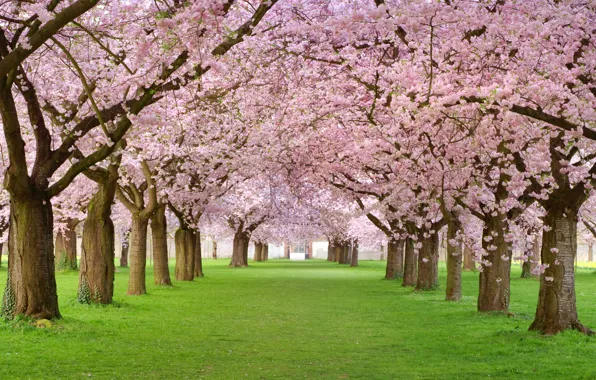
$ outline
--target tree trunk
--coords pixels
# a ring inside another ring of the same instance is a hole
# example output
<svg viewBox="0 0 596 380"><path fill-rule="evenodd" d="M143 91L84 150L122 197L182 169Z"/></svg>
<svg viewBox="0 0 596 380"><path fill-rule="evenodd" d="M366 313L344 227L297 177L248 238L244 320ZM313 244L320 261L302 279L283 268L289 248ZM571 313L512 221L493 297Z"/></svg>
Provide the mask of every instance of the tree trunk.
<svg viewBox="0 0 596 380"><path fill-rule="evenodd" d="M490 312L494 311L505 312L508 310L510 295L510 274L512 253L510 247L505 240L506 227L501 214L495 217L486 214L482 245L486 255L482 258L479 280L478 311L483 312Z"/></svg>
<svg viewBox="0 0 596 380"><path fill-rule="evenodd" d="M254 254L254 260L257 261L263 261L262 253L263 249L263 244L258 242L255 242L254 245L255 249Z"/></svg>
<svg viewBox="0 0 596 380"><path fill-rule="evenodd" d="M328 241L327 256L327 261L334 262L335 248L332 241L330 240Z"/></svg>
<svg viewBox="0 0 596 380"><path fill-rule="evenodd" d="M150 219L150 221L152 234L154 267L154 283L157 285L165 285L170 286L172 285L169 272L167 244L167 224L165 212L166 208L165 204L159 204Z"/></svg>
<svg viewBox="0 0 596 380"><path fill-rule="evenodd" d="M530 260L530 272L533 277L537 277L539 276L540 268L539 270L540 264L540 249L541 251L540 242L538 236L536 235L534 239L534 244L532 248L532 256Z"/></svg>
<svg viewBox="0 0 596 380"><path fill-rule="evenodd" d="M289 243L284 243L284 258L289 259L290 257L290 248Z"/></svg>
<svg viewBox="0 0 596 380"><path fill-rule="evenodd" d="M343 243L336 242L334 245L334 262L340 263L343 250Z"/></svg>
<svg viewBox="0 0 596 380"><path fill-rule="evenodd" d="M0 244L0 267L2 267L2 263L3 247L4 245L1 241Z"/></svg>
<svg viewBox="0 0 596 380"><path fill-rule="evenodd" d="M522 261L522 272L520 277L523 278L531 278L531 264L529 260L531 260L529 258L531 253L529 252L525 254L528 255L528 259L526 261Z"/></svg>
<svg viewBox="0 0 596 380"><path fill-rule="evenodd" d="M438 233L429 234L423 230L419 234L419 240L422 244L418 257L418 275L415 290L434 290L438 288L438 256L439 242Z"/></svg>
<svg viewBox="0 0 596 380"><path fill-rule="evenodd" d="M120 266L121 267L128 267L128 251L129 243L128 238L127 240L123 240L121 246Z"/></svg>
<svg viewBox="0 0 596 380"><path fill-rule="evenodd" d="M213 242L213 248L212 257L213 259L217 259L217 243L214 239Z"/></svg>
<svg viewBox="0 0 596 380"><path fill-rule="evenodd" d="M194 277L194 250L195 238L193 232L187 229L178 228L175 234L175 248L176 254L175 277L177 281L192 281Z"/></svg>
<svg viewBox="0 0 596 380"><path fill-rule="evenodd" d="M132 213L132 223L130 243L130 265L129 284L127 294L130 295L141 295L146 294L146 284L145 280L146 272L147 246L147 232L149 219L140 217L137 213Z"/></svg>
<svg viewBox="0 0 596 380"><path fill-rule="evenodd" d="M199 278L204 277L202 262L201 239L200 231L197 229L194 234L195 239L194 250L194 277Z"/></svg>
<svg viewBox="0 0 596 380"><path fill-rule="evenodd" d="M417 278L417 265L416 254L414 248L413 242L409 237L405 241L405 250L404 269L404 273L402 286L406 287L411 286L415 286Z"/></svg>
<svg viewBox="0 0 596 380"><path fill-rule="evenodd" d="M576 307L576 302L574 278L574 263L577 250L577 210L572 210L556 205L546 209L546 214L544 218L544 225L550 227L549 231L544 230L543 235L541 255L542 265L549 265L541 276L539 296L535 319L529 329L548 335L552 335L568 329L574 329L586 334L593 334L593 332L579 322Z"/></svg>
<svg viewBox="0 0 596 380"><path fill-rule="evenodd" d="M249 237L246 233L241 231L237 231L234 236L232 257L229 267L248 267L248 262L247 258L248 254L248 249Z"/></svg>
<svg viewBox="0 0 596 380"><path fill-rule="evenodd" d="M66 227L64 231L58 231L56 236L55 251L55 265L58 270L77 270L77 242L76 227L78 223L73 220L68 220L66 223Z"/></svg>
<svg viewBox="0 0 596 380"><path fill-rule="evenodd" d="M588 262L592 262L593 260L593 244L589 244L588 247Z"/></svg>
<svg viewBox="0 0 596 380"><path fill-rule="evenodd" d="M80 303L95 303L108 304L112 303L114 287L114 276L115 242L114 227L111 217L111 210L115 195L118 177L117 168L111 167L107 169L109 173L105 182L98 183L98 189L89 203L87 210L87 215L83 227L82 247L79 278L78 299Z"/></svg>
<svg viewBox="0 0 596 380"><path fill-rule="evenodd" d="M446 242L447 244L446 260L447 270L446 297L446 301L460 301L462 294L461 285L462 263L462 258L463 254L462 249L462 245L460 241L454 241L457 243L454 247L451 243L456 239L458 232L461 228L459 220L455 217L449 217Z"/></svg>
<svg viewBox="0 0 596 380"><path fill-rule="evenodd" d="M396 241L392 240L388 242L387 249L387 255L386 272L385 279L392 280L404 277L403 276L403 256L404 244L403 240Z"/></svg>
<svg viewBox="0 0 596 380"><path fill-rule="evenodd" d="M263 248L263 259L264 261L268 261L269 257L268 256L269 249L268 243L264 243Z"/></svg>
<svg viewBox="0 0 596 380"><path fill-rule="evenodd" d="M355 240L353 247L352 252L350 267L357 267L358 265L358 240Z"/></svg>
<svg viewBox="0 0 596 380"><path fill-rule="evenodd" d="M342 244L338 261L339 264L348 264L349 262L348 260L350 245L347 241Z"/></svg>
<svg viewBox="0 0 596 380"><path fill-rule="evenodd" d="M22 314L26 316L38 319L47 319L60 318L56 288L54 258L53 235L53 215L51 202L44 192L33 190L31 194L11 198L9 241L8 275L2 307L2 315L9 318Z"/></svg>
<svg viewBox="0 0 596 380"><path fill-rule="evenodd" d="M475 272L477 271L474 259L473 252L466 246L464 246L463 255L463 267L465 271L471 271Z"/></svg>

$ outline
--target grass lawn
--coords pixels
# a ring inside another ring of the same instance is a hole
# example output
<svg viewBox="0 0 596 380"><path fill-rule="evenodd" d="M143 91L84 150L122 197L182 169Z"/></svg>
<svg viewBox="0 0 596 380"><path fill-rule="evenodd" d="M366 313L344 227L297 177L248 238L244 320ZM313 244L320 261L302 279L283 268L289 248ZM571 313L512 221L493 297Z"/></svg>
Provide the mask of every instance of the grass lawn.
<svg viewBox="0 0 596 380"><path fill-rule="evenodd" d="M77 272L57 274L61 311L64 318L48 329L38 329L25 322L0 323L0 379L79 379L84 378L119 379L273 379L306 379L525 378L596 378L596 339L570 332L554 337L543 337L527 331L536 306L538 281L519 279L518 265L512 274L511 309L515 316L476 314L477 273L464 273L464 299L458 303L445 303L443 290L421 294L402 288L399 282L381 280L385 263L364 260L359 268L350 268L323 261L292 262L281 260L252 264L250 268L230 269L226 259L204 261L206 278L168 288L148 285L148 296L126 297L127 270L116 274L115 305L106 307L76 304ZM596 329L596 276L593 271L582 269L577 275L577 295L580 318L586 325ZM2 290L6 280L5 263L0 271ZM442 284L445 280L444 267L440 272Z"/></svg>

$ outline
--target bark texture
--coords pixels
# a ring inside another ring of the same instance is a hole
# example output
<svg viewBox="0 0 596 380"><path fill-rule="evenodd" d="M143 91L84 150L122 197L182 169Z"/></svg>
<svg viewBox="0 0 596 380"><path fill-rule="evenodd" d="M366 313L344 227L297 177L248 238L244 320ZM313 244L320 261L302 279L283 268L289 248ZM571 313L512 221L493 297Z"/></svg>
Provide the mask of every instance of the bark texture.
<svg viewBox="0 0 596 380"><path fill-rule="evenodd" d="M156 209L150 220L152 235L153 248L154 270L154 283L157 285L164 285L168 286L172 285L169 270L167 243L167 224L165 212L166 208L165 204L159 204Z"/></svg>
<svg viewBox="0 0 596 380"><path fill-rule="evenodd" d="M255 242L254 245L255 249L254 254L254 260L257 261L263 261L263 250L264 246L263 244L259 242Z"/></svg>
<svg viewBox="0 0 596 380"><path fill-rule="evenodd" d="M98 189L89 203L87 210L87 217L83 225L83 235L79 281L78 301L84 303L96 303L111 304L113 296L115 245L114 227L111 217L111 208L114 200L118 177L118 171L117 166L110 165L104 177L104 182L98 182Z"/></svg>
<svg viewBox="0 0 596 380"><path fill-rule="evenodd" d="M543 231L543 241L541 253L542 263L550 265L541 276L539 296L535 319L529 329L548 335L552 335L571 328L590 335L594 333L579 322L576 307L576 300L574 278L574 263L577 250L577 211L555 205L546 209L547 213L544 219L544 225L551 228L547 231Z"/></svg>
<svg viewBox="0 0 596 380"><path fill-rule="evenodd" d="M175 277L177 281L192 281L194 278L194 249L195 239L193 231L188 229L178 228L175 234L175 246L176 256Z"/></svg>
<svg viewBox="0 0 596 380"><path fill-rule="evenodd" d="M404 242L405 247L404 270L404 275L403 279L402 286L406 287L415 286L417 278L417 260L412 239L408 238Z"/></svg>
<svg viewBox="0 0 596 380"><path fill-rule="evenodd" d="M268 261L269 257L269 248L268 243L264 243L263 248L263 259L264 261Z"/></svg>
<svg viewBox="0 0 596 380"><path fill-rule="evenodd" d="M248 267L248 249L250 237L246 232L241 231L237 231L234 236L232 258L230 263L230 267Z"/></svg>
<svg viewBox="0 0 596 380"><path fill-rule="evenodd" d="M147 247L147 231L149 222L149 218L144 217L138 213L132 213L132 222L129 257L130 261L129 284L127 294L130 295L141 295L146 294L146 285L145 281L146 273Z"/></svg>
<svg viewBox="0 0 596 380"><path fill-rule="evenodd" d="M217 259L217 243L214 239L213 242L213 248L212 257L213 259Z"/></svg>
<svg viewBox="0 0 596 380"><path fill-rule="evenodd" d="M483 312L504 312L508 311L510 296L510 275L512 251L510 247L505 240L506 228L502 214L495 217L486 214L482 245L487 255L483 257L482 268L479 279L478 311Z"/></svg>
<svg viewBox="0 0 596 380"><path fill-rule="evenodd" d="M419 251L418 260L418 275L415 290L433 290L438 288L438 272L439 242L438 233L428 233L424 230L419 231L419 241L423 244Z"/></svg>
<svg viewBox="0 0 596 380"><path fill-rule="evenodd" d="M38 319L47 319L60 318L56 288L54 259L53 234L53 215L50 200L45 193L32 191L28 196L12 197L11 202L11 214L9 234L9 244L8 275L2 307L2 314L9 319L21 314Z"/></svg>
<svg viewBox="0 0 596 380"><path fill-rule="evenodd" d="M65 229L62 231L58 231L56 235L55 250L55 265L58 270L77 270L77 240L76 227L79 221L74 219L70 219L65 222Z"/></svg>
<svg viewBox="0 0 596 380"><path fill-rule="evenodd" d="M387 255L386 272L385 279L392 280L404 277L403 276L403 261L404 241L402 240L394 241L396 240L392 240L388 242L387 249Z"/></svg>

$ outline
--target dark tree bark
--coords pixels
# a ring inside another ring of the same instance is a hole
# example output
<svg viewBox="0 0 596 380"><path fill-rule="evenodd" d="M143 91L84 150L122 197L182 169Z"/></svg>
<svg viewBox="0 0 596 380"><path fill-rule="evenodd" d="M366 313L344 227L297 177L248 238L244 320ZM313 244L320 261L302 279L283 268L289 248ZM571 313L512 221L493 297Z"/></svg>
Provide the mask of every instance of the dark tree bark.
<svg viewBox="0 0 596 380"><path fill-rule="evenodd" d="M505 239L505 235L507 231L503 215L492 216L488 213L485 217L485 225L483 231L483 238L482 245L484 250L488 255L483 257L482 270L479 277L478 311L485 312L504 312L508 311L510 295L510 275L512 251Z"/></svg>
<svg viewBox="0 0 596 380"><path fill-rule="evenodd" d="M574 263L577 250L577 226L578 218L577 214L579 206L573 208L572 198L562 197L562 202L547 204L544 225L551 228L543 231L542 247L541 254L542 263L550 265L541 276L539 296L536 315L530 329L548 335L552 335L568 329L574 329L587 334L594 333L580 322L577 316L574 276ZM565 204L565 200L571 204Z"/></svg>
<svg viewBox="0 0 596 380"><path fill-rule="evenodd" d="M592 262L593 260L593 245L591 242L588 246L588 262Z"/></svg>
<svg viewBox="0 0 596 380"><path fill-rule="evenodd" d="M417 275L417 260L413 242L409 237L405 241L405 249L404 270L404 274L402 286L407 287L412 287L416 285Z"/></svg>
<svg viewBox="0 0 596 380"><path fill-rule="evenodd" d="M284 258L289 259L290 257L290 247L289 243L285 242L284 245Z"/></svg>
<svg viewBox="0 0 596 380"><path fill-rule="evenodd" d="M166 208L165 204L159 204L150 219L150 220L152 234L154 267L154 283L157 285L163 285L170 286L172 285L170 277L169 269L167 245L167 224L165 212Z"/></svg>
<svg viewBox="0 0 596 380"><path fill-rule="evenodd" d="M264 261L268 261L269 257L268 252L269 254L269 248L268 243L264 243L263 248L263 259Z"/></svg>
<svg viewBox="0 0 596 380"><path fill-rule="evenodd" d="M334 257L335 253L335 248L333 244L332 240L328 240L327 255L327 261L333 262L334 261L335 261Z"/></svg>
<svg viewBox="0 0 596 380"><path fill-rule="evenodd" d="M38 319L52 319L61 317L58 306L58 299L56 289L53 247L53 220L52 207L49 198L45 192L34 191L27 196L17 197L11 196L11 219L9 233L9 240L8 275L2 308L2 314L9 318L21 314Z"/></svg>
<svg viewBox="0 0 596 380"><path fill-rule="evenodd" d="M122 240L121 245L120 266L121 267L128 267L128 257L129 237L127 233L127 236Z"/></svg>
<svg viewBox="0 0 596 380"><path fill-rule="evenodd" d="M255 242L254 245L255 249L254 254L254 260L257 261L263 261L263 244L259 242Z"/></svg>
<svg viewBox="0 0 596 380"><path fill-rule="evenodd" d="M212 243L213 241L213 248L212 257L213 259L217 259L217 241L213 240Z"/></svg>
<svg viewBox="0 0 596 380"><path fill-rule="evenodd" d="M422 244L418 257L418 275L415 290L434 290L438 288L438 256L439 242L438 233L429 233L424 230L420 230L418 239Z"/></svg>
<svg viewBox="0 0 596 380"><path fill-rule="evenodd" d="M230 267L248 267L248 262L247 258L248 256L248 245L250 238L247 233L239 229L234 236L232 258L230 263Z"/></svg>
<svg viewBox="0 0 596 380"><path fill-rule="evenodd" d="M522 269L521 278L529 278L538 277L535 275L536 269L535 269L539 264L540 261L539 250L540 252L538 238L534 238L534 243L532 249L530 249L524 254L527 256L527 260L522 263Z"/></svg>
<svg viewBox="0 0 596 380"><path fill-rule="evenodd" d="M358 262L358 254L359 256L358 247L358 240L355 240L353 246L353 247L350 266L353 267L357 267L359 263Z"/></svg>
<svg viewBox="0 0 596 380"><path fill-rule="evenodd" d="M447 269L446 298L447 301L460 301L462 294L461 284L462 262L462 257L463 255L461 242L457 241L457 243L454 247L451 243L456 240L457 234L461 227L460 223L456 216L450 216L448 221L447 234L447 251L446 255Z"/></svg>
<svg viewBox="0 0 596 380"><path fill-rule="evenodd" d="M403 278L403 261L404 241L402 240L394 241L396 240L389 240L387 247L387 255L386 272L385 279L392 280L396 279Z"/></svg>
<svg viewBox="0 0 596 380"><path fill-rule="evenodd" d="M194 233L195 240L194 249L194 277L199 278L204 277L202 262L201 239L200 230L197 229Z"/></svg>
<svg viewBox="0 0 596 380"><path fill-rule="evenodd" d="M111 217L111 210L117 186L119 161L115 159L108 167L107 171L90 176L97 180L98 188L87 208L87 215L83 227L83 237L80 268L78 296L79 302L108 304L112 303L113 296L115 245L114 227Z"/></svg>
<svg viewBox="0 0 596 380"><path fill-rule="evenodd" d="M466 271L473 271L473 272L477 271L474 258L473 253L468 247L464 246L463 253L463 269Z"/></svg>
<svg viewBox="0 0 596 380"><path fill-rule="evenodd" d="M176 265L175 268L175 277L177 281L192 281L194 278L194 246L196 241L195 239L194 232L182 225L177 230L175 234Z"/></svg>
<svg viewBox="0 0 596 380"><path fill-rule="evenodd" d="M66 226L65 231L58 231L56 235L55 252L55 262L56 268L60 270L64 269L77 270L77 240L76 227L80 221L73 219L69 219L65 222Z"/></svg>

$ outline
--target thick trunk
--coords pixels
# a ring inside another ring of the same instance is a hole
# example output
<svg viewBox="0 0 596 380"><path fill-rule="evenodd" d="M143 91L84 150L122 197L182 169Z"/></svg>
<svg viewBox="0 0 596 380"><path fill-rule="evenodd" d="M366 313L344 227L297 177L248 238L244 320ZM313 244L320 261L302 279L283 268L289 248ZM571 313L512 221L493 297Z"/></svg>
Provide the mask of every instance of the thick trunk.
<svg viewBox="0 0 596 380"><path fill-rule="evenodd" d="M341 249L338 261L339 264L348 264L349 262L349 254L350 246L349 242L345 242L341 245Z"/></svg>
<svg viewBox="0 0 596 380"><path fill-rule="evenodd" d="M403 261L404 241L402 240L396 241L392 240L388 242L387 249L387 255L386 272L385 279L391 280L401 278L403 277Z"/></svg>
<svg viewBox="0 0 596 380"><path fill-rule="evenodd" d="M352 251L351 261L350 266L353 267L357 267L358 265L358 242L357 239L354 243Z"/></svg>
<svg viewBox="0 0 596 380"><path fill-rule="evenodd" d="M542 244L541 257L543 265L548 265L540 279L540 287L539 296L535 319L529 329L548 335L552 335L568 329L574 329L584 333L593 334L593 332L579 322L576 307L576 302L574 278L574 262L577 250L577 212L556 205L547 210L544 219L544 225L550 227L548 231L544 230Z"/></svg>
<svg viewBox="0 0 596 380"><path fill-rule="evenodd" d="M476 272L477 271L474 258L473 252L466 246L464 246L463 257L463 269L466 271L472 271Z"/></svg>
<svg viewBox="0 0 596 380"><path fill-rule="evenodd" d="M336 242L334 245L334 262L335 262L339 263L341 260L341 258L343 250L343 243Z"/></svg>
<svg viewBox="0 0 596 380"><path fill-rule="evenodd" d="M145 280L147 251L147 232L149 220L138 215L138 213L134 213L132 216L132 224L130 242L130 250L129 254L130 264L129 284L127 294L130 295L139 295L146 294L146 284Z"/></svg>
<svg viewBox="0 0 596 380"><path fill-rule="evenodd" d="M482 259L479 280L478 311L483 312L490 312L494 311L505 312L508 310L510 295L510 275L512 251L505 240L506 227L501 215L494 217L487 214L483 231L483 239L482 244L485 254Z"/></svg>
<svg viewBox="0 0 596 380"><path fill-rule="evenodd" d="M438 288L438 258L439 242L438 233L434 233L432 234L421 231L419 234L419 240L422 244L418 257L418 275L415 290L433 290Z"/></svg>
<svg viewBox="0 0 596 380"><path fill-rule="evenodd" d="M452 217L451 217L448 223L447 236L447 247L446 258L447 272L446 295L446 301L460 301L462 294L461 285L462 263L462 257L463 255L461 242L456 240L457 234L461 227L459 221ZM457 243L454 245L451 243Z"/></svg>
<svg viewBox="0 0 596 380"><path fill-rule="evenodd" d="M335 249L333 244L332 241L328 241L327 256L327 261L333 262L334 261Z"/></svg>
<svg viewBox="0 0 596 380"><path fill-rule="evenodd" d="M405 241L405 247L404 270L404 274L402 286L406 287L411 286L415 286L417 278L417 260L413 242L409 237Z"/></svg>
<svg viewBox="0 0 596 380"><path fill-rule="evenodd" d="M176 254L175 277L177 281L192 281L194 277L194 249L195 239L194 234L191 230L179 228L175 234L175 248Z"/></svg>
<svg viewBox="0 0 596 380"><path fill-rule="evenodd" d="M87 217L84 222L80 268L78 300L83 303L93 303L111 304L113 296L115 245L114 227L111 217L111 208L114 200L117 183L117 172L113 172L106 181L100 184L89 204L87 210Z"/></svg>
<svg viewBox="0 0 596 380"><path fill-rule="evenodd" d="M257 261L263 261L263 257L262 253L263 249L263 244L258 242L255 242L254 245L255 249L254 254L254 260Z"/></svg>
<svg viewBox="0 0 596 380"><path fill-rule="evenodd" d="M169 271L167 245L167 225L165 212L166 206L162 204L157 207L155 212L151 218L151 225L153 248L154 270L154 283L157 285L172 285Z"/></svg>
<svg viewBox="0 0 596 380"><path fill-rule="evenodd" d="M213 248L212 257L213 259L217 259L217 243L214 239L213 242Z"/></svg>
<svg viewBox="0 0 596 380"><path fill-rule="evenodd" d="M204 276L202 264L201 238L200 231L196 230L194 234L195 239L194 250L194 277L200 278Z"/></svg>
<svg viewBox="0 0 596 380"><path fill-rule="evenodd" d="M9 248L8 275L2 307L2 314L9 319L21 314L38 319L45 319L60 318L56 288L54 259L52 206L49 200L43 192L34 192L29 196L11 197L11 218L9 234Z"/></svg>
<svg viewBox="0 0 596 380"><path fill-rule="evenodd" d="M121 267L128 267L128 255L129 241L127 240L123 240L121 246L120 266Z"/></svg>
<svg viewBox="0 0 596 380"><path fill-rule="evenodd" d="M522 267L521 278L531 278L531 264L529 260L530 259L527 260L522 262ZM531 253L527 253L528 257L530 254Z"/></svg>
<svg viewBox="0 0 596 380"><path fill-rule="evenodd" d="M290 255L290 248L289 243L284 243L284 258L289 259Z"/></svg>
<svg viewBox="0 0 596 380"><path fill-rule="evenodd" d="M77 270L77 244L76 227L77 223L70 220L66 222L66 228L62 231L58 231L56 236L55 251L55 265L57 270L65 270L69 269L73 270Z"/></svg>
<svg viewBox="0 0 596 380"><path fill-rule="evenodd" d="M232 258L229 267L248 267L248 262L247 258L248 254L248 249L249 237L246 233L242 232L236 232L234 237L233 246Z"/></svg>
<svg viewBox="0 0 596 380"><path fill-rule="evenodd" d="M264 243L263 248L263 259L264 261L268 261L269 257L268 255L269 249L268 243Z"/></svg>

